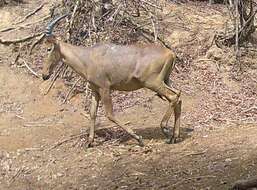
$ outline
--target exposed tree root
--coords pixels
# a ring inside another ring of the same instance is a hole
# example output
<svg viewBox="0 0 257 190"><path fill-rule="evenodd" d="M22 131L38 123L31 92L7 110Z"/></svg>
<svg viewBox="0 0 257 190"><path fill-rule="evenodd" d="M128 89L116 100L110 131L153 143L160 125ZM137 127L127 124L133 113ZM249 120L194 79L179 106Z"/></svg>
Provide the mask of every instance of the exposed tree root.
<svg viewBox="0 0 257 190"><path fill-rule="evenodd" d="M246 180L242 180L235 182L235 183L231 189L232 190L249 190L253 188L257 188L257 178L253 178L253 179Z"/></svg>

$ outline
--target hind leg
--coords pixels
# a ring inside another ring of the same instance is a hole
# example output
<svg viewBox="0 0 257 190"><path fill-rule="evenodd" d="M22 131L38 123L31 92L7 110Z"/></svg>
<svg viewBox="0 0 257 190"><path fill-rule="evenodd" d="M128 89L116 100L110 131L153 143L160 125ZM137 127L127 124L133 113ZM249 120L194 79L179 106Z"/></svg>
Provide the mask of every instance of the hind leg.
<svg viewBox="0 0 257 190"><path fill-rule="evenodd" d="M156 82L154 83L155 85L150 84L147 87L152 90L156 92L160 95L165 97L169 102L169 106L167 110L162 119L161 124L161 128L163 132L168 138L168 142L171 143L175 143L178 139L180 135L180 123L181 109L181 105L182 103L180 99L179 101L180 95L180 91L179 91L168 86L162 81L158 83ZM171 135L171 131L167 126L167 124L171 116L172 112L174 112L174 118L175 116L174 125L173 135ZM160 84L158 85L155 84Z"/></svg>
<svg viewBox="0 0 257 190"><path fill-rule="evenodd" d="M172 129L168 128L168 123L172 113L174 112L175 118L176 119L174 125L174 132L173 136L178 136L180 123L181 105L182 103L180 99L179 101L175 102L170 102L168 106L167 110L162 119L160 124L162 131L166 137L169 137L171 134L171 130ZM175 89L170 88L172 87L167 86L167 89L171 89L172 91L172 93ZM175 95L180 95L180 92L178 91L176 91ZM170 95L171 97L171 94ZM171 101L171 98L170 99Z"/></svg>
<svg viewBox="0 0 257 190"><path fill-rule="evenodd" d="M164 135L168 138L171 136L171 130L172 129L168 128L168 122L170 118L173 111L173 108L171 104L170 105L169 103L168 108L161 121L161 122L160 126L162 131Z"/></svg>
<svg viewBox="0 0 257 190"><path fill-rule="evenodd" d="M169 105L167 110L163 117L161 122L161 126L162 130L164 133L168 138L168 143L175 143L177 142L180 135L180 124L181 110L181 106L182 102L183 101L179 100L180 96L180 92L174 90L165 84L159 89L159 93L162 93L169 101ZM173 134L171 137L171 131L169 127L168 129L168 122L171 116L172 112L174 113L174 121Z"/></svg>
<svg viewBox="0 0 257 190"><path fill-rule="evenodd" d="M180 137L180 123L181 113L182 101L180 100L175 104L174 109L175 120L174 123L173 138L171 138L169 143L173 143L172 144L177 142L179 137Z"/></svg>

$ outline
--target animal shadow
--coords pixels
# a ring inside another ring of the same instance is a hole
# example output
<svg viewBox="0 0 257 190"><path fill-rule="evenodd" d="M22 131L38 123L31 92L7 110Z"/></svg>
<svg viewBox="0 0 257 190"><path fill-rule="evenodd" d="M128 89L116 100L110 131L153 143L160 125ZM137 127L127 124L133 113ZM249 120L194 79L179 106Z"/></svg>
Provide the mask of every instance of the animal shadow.
<svg viewBox="0 0 257 190"><path fill-rule="evenodd" d="M118 127L113 127L111 128L98 129L96 132L97 141L101 144L115 141L121 143L125 143L133 138L126 132ZM135 133L143 137L143 139L152 140L165 140L166 138L164 134L162 132L160 128L161 127L154 127L156 128L150 127L146 128L141 128L135 129ZM181 138L180 142L185 140L186 139L191 137L191 133L193 132L193 129L189 128L181 128ZM171 128L172 130L174 129L172 128Z"/></svg>

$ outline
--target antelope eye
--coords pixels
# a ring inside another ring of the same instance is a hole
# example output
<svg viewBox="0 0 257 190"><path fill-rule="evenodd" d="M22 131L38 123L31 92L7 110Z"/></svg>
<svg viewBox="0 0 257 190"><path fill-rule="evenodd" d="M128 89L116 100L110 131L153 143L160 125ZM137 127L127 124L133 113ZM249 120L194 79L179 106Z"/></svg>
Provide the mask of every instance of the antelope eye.
<svg viewBox="0 0 257 190"><path fill-rule="evenodd" d="M47 48L47 52L50 52L52 49L53 48Z"/></svg>

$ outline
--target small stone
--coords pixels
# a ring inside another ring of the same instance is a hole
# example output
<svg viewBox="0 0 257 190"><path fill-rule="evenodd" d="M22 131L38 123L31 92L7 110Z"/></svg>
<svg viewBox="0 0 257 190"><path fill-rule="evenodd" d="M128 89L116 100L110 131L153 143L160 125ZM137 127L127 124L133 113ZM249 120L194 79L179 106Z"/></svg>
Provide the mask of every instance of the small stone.
<svg viewBox="0 0 257 190"><path fill-rule="evenodd" d="M224 160L226 161L224 162L231 162L233 160L229 158L228 158Z"/></svg>
<svg viewBox="0 0 257 190"><path fill-rule="evenodd" d="M65 175L62 173L57 173L57 175L56 173L57 177L61 177Z"/></svg>

